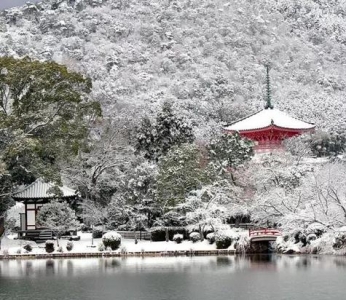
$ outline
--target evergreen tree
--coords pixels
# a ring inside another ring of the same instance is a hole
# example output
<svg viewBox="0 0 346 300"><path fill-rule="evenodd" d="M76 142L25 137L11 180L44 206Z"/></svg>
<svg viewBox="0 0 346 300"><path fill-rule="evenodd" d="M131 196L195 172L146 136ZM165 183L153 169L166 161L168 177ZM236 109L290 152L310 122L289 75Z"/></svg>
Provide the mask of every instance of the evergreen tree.
<svg viewBox="0 0 346 300"><path fill-rule="evenodd" d="M68 71L66 67L53 62L41 62L32 60L28 58L16 59L9 57L0 57L0 148L1 152L0 159L1 202L4 203L6 197L17 184L26 184L32 182L38 177L44 177L52 180L59 181L59 161L65 161L77 153L88 133L90 122L102 113L99 104L90 100L91 80L77 73Z"/></svg>
<svg viewBox="0 0 346 300"><path fill-rule="evenodd" d="M335 156L345 151L345 148L346 140L345 136L334 133L329 133L318 131L320 132L317 132L311 136L310 144L312 153L318 157L331 156L329 157Z"/></svg>
<svg viewBox="0 0 346 300"><path fill-rule="evenodd" d="M146 118L142 120L142 124L138 131L136 147L137 152L142 152L147 159L157 161L161 156L166 154L171 147L180 145L184 143L193 143L194 137L192 128L185 119L173 113L172 107L168 102L163 105L162 111L156 116L156 122L152 124L149 119Z"/></svg>
<svg viewBox="0 0 346 300"><path fill-rule="evenodd" d="M202 184L206 184L210 181L201 165L201 154L195 145L188 144L184 144L179 147L175 145L167 154L167 155L161 158L159 164L159 173L157 177L157 197L164 211L165 210L170 207L174 207L178 204L184 201L189 192L201 188Z"/></svg>

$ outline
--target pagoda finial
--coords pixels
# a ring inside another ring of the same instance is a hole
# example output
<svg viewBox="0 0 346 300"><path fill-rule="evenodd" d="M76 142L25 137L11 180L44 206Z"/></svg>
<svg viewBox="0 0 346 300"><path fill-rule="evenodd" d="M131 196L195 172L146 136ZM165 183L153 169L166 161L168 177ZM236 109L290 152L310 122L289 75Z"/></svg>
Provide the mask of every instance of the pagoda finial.
<svg viewBox="0 0 346 300"><path fill-rule="evenodd" d="M271 94L270 83L269 68L269 64L266 64L266 73L267 71L266 78L266 86L267 90L266 101L265 109L269 109L267 108L273 109L274 107L271 102Z"/></svg>

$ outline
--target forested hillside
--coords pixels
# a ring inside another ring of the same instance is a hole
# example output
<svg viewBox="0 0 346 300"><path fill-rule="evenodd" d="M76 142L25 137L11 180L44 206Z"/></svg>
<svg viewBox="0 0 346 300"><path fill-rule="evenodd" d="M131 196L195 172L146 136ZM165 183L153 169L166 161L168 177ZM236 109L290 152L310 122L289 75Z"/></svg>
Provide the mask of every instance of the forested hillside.
<svg viewBox="0 0 346 300"><path fill-rule="evenodd" d="M222 0L146 1L118 0L48 0L36 5L27 5L22 8L3 12L1 16L1 55L25 56L62 63L91 77L93 81L93 96L102 103L104 115L111 118L123 111L131 111L135 120L156 109L159 104L168 99L175 103L176 109L193 121L201 137L205 136L207 127L221 122L229 122L263 107L265 63L271 63L271 70L273 97L276 107L288 111L294 116L316 123L318 127L326 130L345 131L345 121L345 59L346 23L344 19L346 8L344 1L312 0L278 0L254 1L247 0L231 1Z"/></svg>

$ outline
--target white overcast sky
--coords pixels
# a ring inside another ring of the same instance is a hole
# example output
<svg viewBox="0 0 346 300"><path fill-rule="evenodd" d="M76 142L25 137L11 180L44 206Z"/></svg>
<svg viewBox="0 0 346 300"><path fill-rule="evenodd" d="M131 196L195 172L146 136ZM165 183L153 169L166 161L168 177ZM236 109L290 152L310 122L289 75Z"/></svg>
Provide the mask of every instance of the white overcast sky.
<svg viewBox="0 0 346 300"><path fill-rule="evenodd" d="M27 0L0 0L0 10L1 10L12 7L19 6L20 6L29 1ZM39 2L39 0L30 0L31 3Z"/></svg>

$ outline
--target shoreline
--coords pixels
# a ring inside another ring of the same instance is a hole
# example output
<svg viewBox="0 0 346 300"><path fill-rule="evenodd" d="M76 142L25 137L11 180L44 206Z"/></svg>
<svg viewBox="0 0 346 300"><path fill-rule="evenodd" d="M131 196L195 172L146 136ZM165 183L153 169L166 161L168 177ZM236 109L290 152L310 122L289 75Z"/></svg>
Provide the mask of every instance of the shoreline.
<svg viewBox="0 0 346 300"><path fill-rule="evenodd" d="M0 255L0 260L27 259L31 259L72 258L84 258L107 257L120 257L124 258L129 257L160 257L195 256L221 256L236 255L236 250L220 249L215 250L197 250L175 251L155 251L133 252L128 252L124 253L118 252L91 252L69 253L57 253L35 254L26 253L24 254L18 254Z"/></svg>

